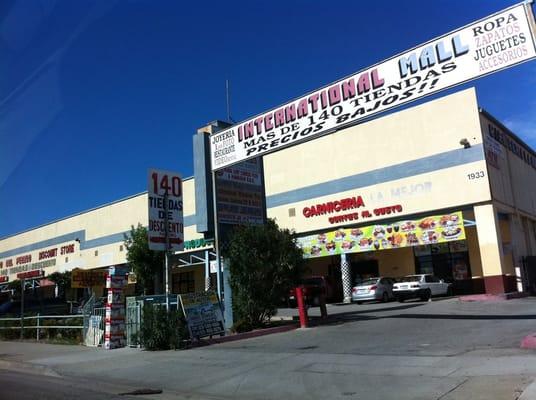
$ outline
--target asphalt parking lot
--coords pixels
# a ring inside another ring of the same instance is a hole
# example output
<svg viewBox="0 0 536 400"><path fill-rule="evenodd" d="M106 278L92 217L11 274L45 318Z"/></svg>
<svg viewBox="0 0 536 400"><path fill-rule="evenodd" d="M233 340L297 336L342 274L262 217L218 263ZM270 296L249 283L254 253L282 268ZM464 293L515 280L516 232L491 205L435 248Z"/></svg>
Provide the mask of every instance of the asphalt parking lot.
<svg viewBox="0 0 536 400"><path fill-rule="evenodd" d="M333 317L325 325L183 351L147 352L131 349L108 351L74 347L65 348L59 355L55 348L33 344L15 348L8 343L0 343L0 358L46 366L67 380L91 382L99 382L99 388L118 386L134 388L145 387L164 389L157 399L304 399L402 399L443 400L466 399L528 400L536 397L536 351L518 347L523 336L536 331L536 297L497 302L460 302L456 297L426 302L415 301L357 305L330 305L327 310ZM42 390L43 382L36 382L35 392ZM295 314L295 309L280 311ZM12 386L18 381L9 378Z"/></svg>
<svg viewBox="0 0 536 400"><path fill-rule="evenodd" d="M536 331L536 297L504 301L482 302L463 302L455 298L436 298L431 302L424 302L417 300L410 300L403 303L394 302L339 305L328 305L328 314L335 319L326 325L315 328L314 333L305 333L300 340L306 346L314 346L317 352L333 352L349 354L407 354L430 355L451 355L462 354L473 351L498 350L519 351L519 343L524 336ZM275 346L277 350L291 349L292 345L281 338L266 337L266 346ZM297 309L280 309L278 316L297 316ZM313 318L320 316L318 308L309 308L309 313Z"/></svg>

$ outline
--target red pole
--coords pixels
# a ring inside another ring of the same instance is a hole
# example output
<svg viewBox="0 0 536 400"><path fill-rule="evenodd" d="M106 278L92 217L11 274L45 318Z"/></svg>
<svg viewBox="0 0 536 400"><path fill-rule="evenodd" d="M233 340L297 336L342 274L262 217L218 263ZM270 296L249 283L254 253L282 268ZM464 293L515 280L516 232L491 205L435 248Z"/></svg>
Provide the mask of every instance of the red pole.
<svg viewBox="0 0 536 400"><path fill-rule="evenodd" d="M303 287L296 287L296 295L298 306L299 315L300 323L300 328L304 328L308 327L308 317L307 312L304 301L303 292Z"/></svg>

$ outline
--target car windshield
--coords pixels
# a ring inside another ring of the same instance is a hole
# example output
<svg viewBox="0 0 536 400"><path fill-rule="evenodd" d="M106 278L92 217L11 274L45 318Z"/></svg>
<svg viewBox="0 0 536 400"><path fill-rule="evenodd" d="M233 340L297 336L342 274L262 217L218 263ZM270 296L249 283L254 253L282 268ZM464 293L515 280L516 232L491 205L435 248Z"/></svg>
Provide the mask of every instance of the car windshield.
<svg viewBox="0 0 536 400"><path fill-rule="evenodd" d="M411 282L420 281L422 277L423 276L417 275L409 275L411 276L407 276L400 279L400 282Z"/></svg>
<svg viewBox="0 0 536 400"><path fill-rule="evenodd" d="M378 278L373 278L375 279L366 279L362 281L357 281L356 284L360 286L372 285L377 283L378 282Z"/></svg>

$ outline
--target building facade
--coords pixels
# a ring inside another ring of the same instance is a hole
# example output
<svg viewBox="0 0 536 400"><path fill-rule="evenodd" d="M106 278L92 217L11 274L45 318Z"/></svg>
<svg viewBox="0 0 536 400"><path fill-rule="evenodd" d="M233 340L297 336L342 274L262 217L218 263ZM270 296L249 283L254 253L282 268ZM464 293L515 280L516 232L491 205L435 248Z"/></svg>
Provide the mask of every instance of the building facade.
<svg viewBox="0 0 536 400"><path fill-rule="evenodd" d="M330 276L340 289L341 297L348 297L348 287L357 279L372 275L398 277L415 273L433 273L452 282L458 293L502 293L528 289L531 284L525 261L536 254L536 153L490 115L479 108L474 89L468 89L263 156L263 168L266 215L283 227L293 229L297 234L312 275ZM43 271L35 276L43 286L47 285L46 275L75 268L94 269L127 263L123 237L137 224L147 225L147 194L143 193L0 239L0 276L3 284L15 280L20 272ZM219 128L216 123L201 129L194 137L195 177L183 180L184 218L186 249L172 257L172 289L174 293L197 291L216 285L217 278L209 265L214 258L213 243L214 236L211 175L207 155L209 136Z"/></svg>

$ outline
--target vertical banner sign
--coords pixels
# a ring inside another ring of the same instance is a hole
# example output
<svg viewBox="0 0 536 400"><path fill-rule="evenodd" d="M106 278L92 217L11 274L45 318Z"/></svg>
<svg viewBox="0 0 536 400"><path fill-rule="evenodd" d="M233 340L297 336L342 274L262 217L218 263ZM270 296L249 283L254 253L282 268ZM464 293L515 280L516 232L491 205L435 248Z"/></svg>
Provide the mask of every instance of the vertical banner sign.
<svg viewBox="0 0 536 400"><path fill-rule="evenodd" d="M151 169L148 174L148 211L149 215L148 232L148 241L150 250L166 251L166 220L169 240L169 250L174 251L178 251L183 250L184 235L183 214L182 180L179 174L175 172L166 171Z"/></svg>
<svg viewBox="0 0 536 400"><path fill-rule="evenodd" d="M127 279L126 270L114 267L109 267L106 279L106 287L108 291L107 302L105 308L105 318L104 345L105 349L112 349L124 347L126 343L125 338L125 309L123 297L123 290L127 283Z"/></svg>
<svg viewBox="0 0 536 400"><path fill-rule="evenodd" d="M235 125L210 137L212 170L217 170L236 163L290 146L341 129L372 117L379 113L466 82L516 65L536 58L535 34L533 30L534 19L529 4L522 3L511 7L421 45L278 107ZM255 93L256 97L263 94Z"/></svg>

